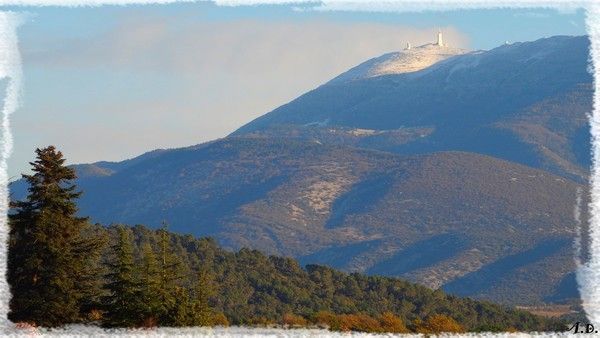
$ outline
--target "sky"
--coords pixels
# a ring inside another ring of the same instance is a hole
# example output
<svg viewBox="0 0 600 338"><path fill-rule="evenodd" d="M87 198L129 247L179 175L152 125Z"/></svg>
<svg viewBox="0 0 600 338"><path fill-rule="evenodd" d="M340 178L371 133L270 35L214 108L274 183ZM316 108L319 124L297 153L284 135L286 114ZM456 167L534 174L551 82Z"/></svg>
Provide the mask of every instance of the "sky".
<svg viewBox="0 0 600 338"><path fill-rule="evenodd" d="M585 35L584 11L580 10L520 9L429 11L414 13L339 11L316 10L311 4L222 7L209 2L196 2L165 5L109 6L94 8L16 8L12 10L26 13L25 22L19 30L19 44L23 61L24 93L22 106L12 117L11 123L14 136L13 153L8 163L9 176L13 179L27 171L35 148L52 144L62 150L69 163L88 163L102 160L117 161L131 158L153 149L182 147L224 137L246 123L316 87L359 63L388 52L400 50L409 42L414 46L434 41L438 28L444 32L444 40L451 45L474 50L491 49L506 42L529 41L556 35Z"/></svg>

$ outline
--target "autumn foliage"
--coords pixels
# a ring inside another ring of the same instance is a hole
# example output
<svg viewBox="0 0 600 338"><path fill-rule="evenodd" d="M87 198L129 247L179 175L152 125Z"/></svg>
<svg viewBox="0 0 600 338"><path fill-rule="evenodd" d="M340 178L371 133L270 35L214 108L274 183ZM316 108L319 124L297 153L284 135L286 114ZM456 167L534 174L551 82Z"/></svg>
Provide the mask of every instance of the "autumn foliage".
<svg viewBox="0 0 600 338"><path fill-rule="evenodd" d="M301 316L290 313L287 313L283 315L282 322L284 326L289 327L303 327L307 326L308 323L306 319Z"/></svg>
<svg viewBox="0 0 600 338"><path fill-rule="evenodd" d="M429 317L424 321L416 321L415 326L415 331L419 333L460 333L465 332L464 328L452 318L448 316L440 314L436 314Z"/></svg>
<svg viewBox="0 0 600 338"><path fill-rule="evenodd" d="M337 314L327 311L320 311L315 314L312 319L312 322L319 327L325 327L337 331L377 332L405 333L410 332L401 319L391 312L385 312L379 316L375 317L363 313L353 314Z"/></svg>
<svg viewBox="0 0 600 338"><path fill-rule="evenodd" d="M405 333L409 332L408 328L407 328L402 320L397 316L390 312L385 312L379 317L379 321L382 331L386 332L397 333Z"/></svg>

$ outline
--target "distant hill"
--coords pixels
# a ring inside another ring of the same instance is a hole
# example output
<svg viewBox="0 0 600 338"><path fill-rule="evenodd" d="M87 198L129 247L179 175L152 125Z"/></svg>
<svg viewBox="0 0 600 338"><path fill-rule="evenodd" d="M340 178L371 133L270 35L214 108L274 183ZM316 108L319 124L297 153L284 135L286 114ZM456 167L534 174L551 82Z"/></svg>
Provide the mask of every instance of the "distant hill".
<svg viewBox="0 0 600 338"><path fill-rule="evenodd" d="M586 114L591 112L593 95L592 76L588 71L589 42L587 37L558 36L535 41L506 45L487 51L459 53L423 69L411 72L388 73L381 71L381 63L402 56L402 52L383 56L384 61L370 60L331 81L260 117L237 130L233 135L262 134L276 128L282 137L282 127L289 128L288 135L299 129L320 128L319 134L337 134L346 130L355 130L372 139L360 145L405 154L425 153L446 150L458 150L482 153L539 168L582 182L588 179L590 159L590 137ZM406 139L403 132L425 128L427 133L419 133L419 137ZM436 46L429 45L430 50L436 51ZM399 141L394 134L403 134Z"/></svg>

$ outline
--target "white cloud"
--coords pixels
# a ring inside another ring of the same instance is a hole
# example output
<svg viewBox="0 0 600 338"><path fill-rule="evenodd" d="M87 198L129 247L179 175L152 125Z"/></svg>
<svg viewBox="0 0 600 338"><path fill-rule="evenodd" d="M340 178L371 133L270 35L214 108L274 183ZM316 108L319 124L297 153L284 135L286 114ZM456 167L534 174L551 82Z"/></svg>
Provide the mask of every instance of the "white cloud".
<svg viewBox="0 0 600 338"><path fill-rule="evenodd" d="M217 69L248 72L253 69L266 69L274 67L289 73L288 66L303 66L312 69L320 65L331 73L342 71L342 67L347 67L368 57L372 57L384 52L400 49L408 39L415 44L434 41L437 28L419 29L396 25L369 23L340 23L325 21L306 21L298 22L238 20L229 22L189 22L183 25L173 19L132 17L123 21L112 30L92 41L88 39L75 40L48 40L44 49L29 50L25 47L25 60L50 66L78 66L103 65L161 71L166 70L186 73L192 71L213 71ZM451 26L444 29L448 41L459 47L466 47L468 40Z"/></svg>

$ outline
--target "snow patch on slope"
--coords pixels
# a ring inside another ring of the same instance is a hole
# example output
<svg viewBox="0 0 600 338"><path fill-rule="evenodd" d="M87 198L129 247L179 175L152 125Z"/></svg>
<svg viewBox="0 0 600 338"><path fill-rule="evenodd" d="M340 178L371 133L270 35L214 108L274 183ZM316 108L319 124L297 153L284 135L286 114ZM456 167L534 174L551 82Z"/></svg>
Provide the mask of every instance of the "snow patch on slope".
<svg viewBox="0 0 600 338"><path fill-rule="evenodd" d="M434 44L428 44L397 52L388 53L376 58L371 59L353 68L330 81L329 84L341 83L356 80L394 74L413 73L427 68L439 62L447 59L451 57L464 54L468 52L467 50Z"/></svg>

